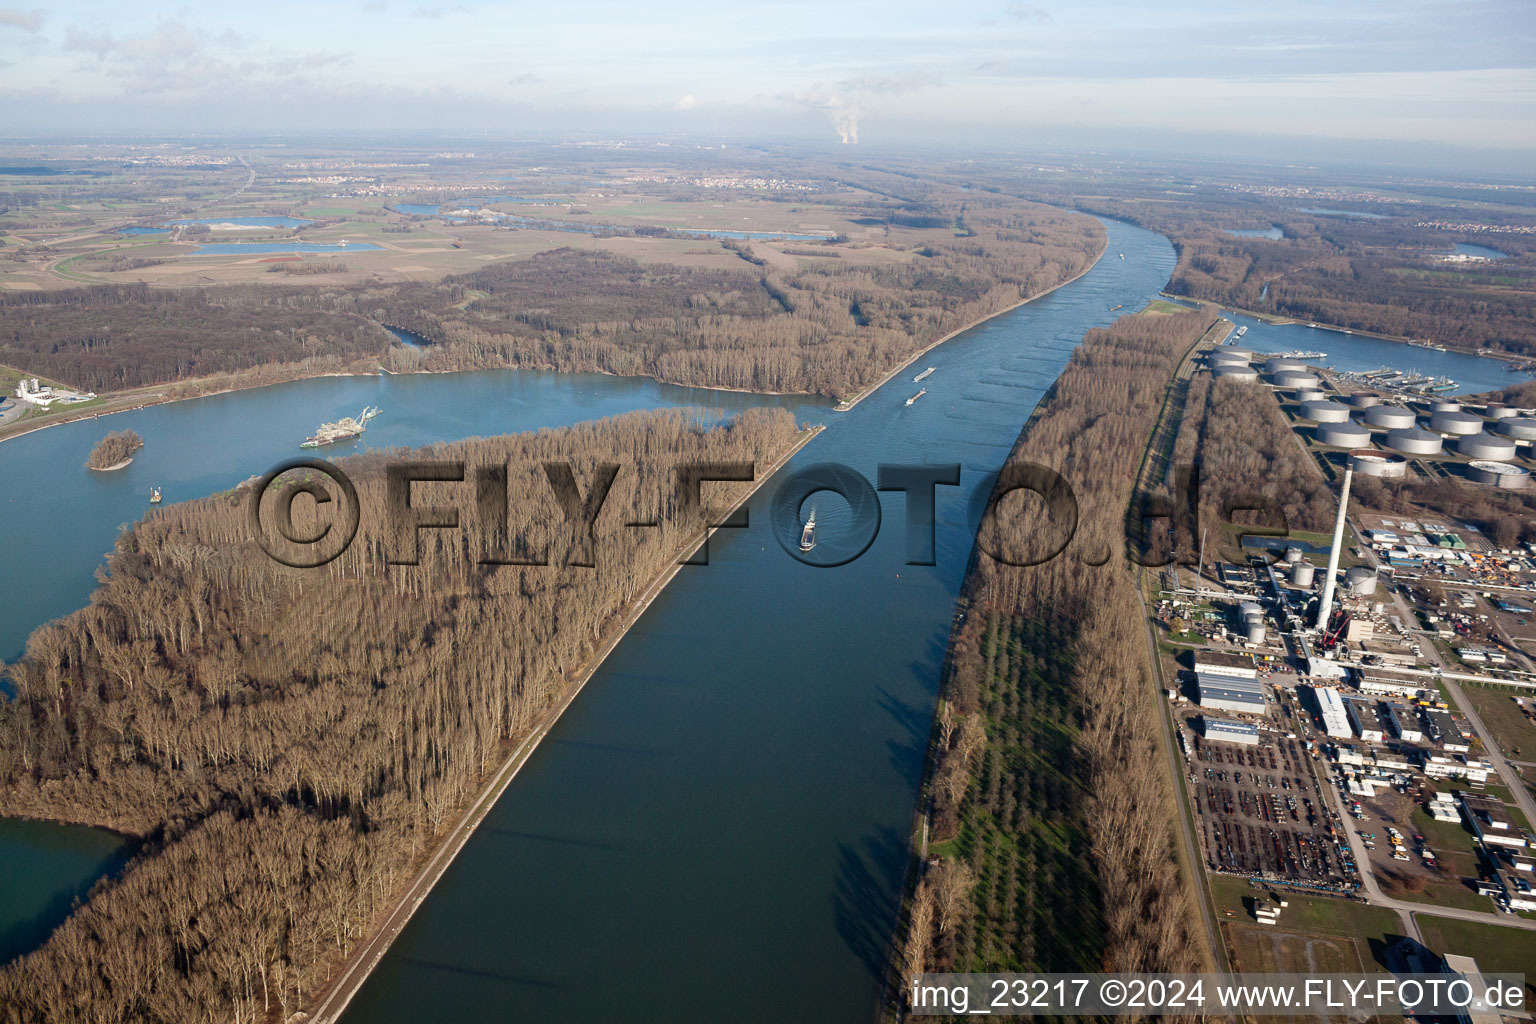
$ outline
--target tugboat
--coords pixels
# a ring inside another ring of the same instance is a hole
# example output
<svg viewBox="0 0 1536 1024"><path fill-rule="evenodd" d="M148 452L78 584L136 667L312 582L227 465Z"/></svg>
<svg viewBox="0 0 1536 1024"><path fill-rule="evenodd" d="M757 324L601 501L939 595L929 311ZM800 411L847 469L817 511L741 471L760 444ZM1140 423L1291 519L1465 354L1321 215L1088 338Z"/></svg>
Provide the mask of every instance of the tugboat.
<svg viewBox="0 0 1536 1024"><path fill-rule="evenodd" d="M149 501L152 504L158 504L162 502L162 492L160 486L151 486Z"/></svg>
<svg viewBox="0 0 1536 1024"><path fill-rule="evenodd" d="M337 421L322 424L314 434L301 443L300 448L312 449L360 436L366 429L366 422L376 416L380 410L376 407L365 406L361 413L356 417L344 417Z"/></svg>
<svg viewBox="0 0 1536 1024"><path fill-rule="evenodd" d="M807 553L815 547L815 540L814 536L816 521L814 506L804 525L800 541L800 550Z"/></svg>
<svg viewBox="0 0 1536 1024"><path fill-rule="evenodd" d="M910 406L927 393L926 389L922 389L906 401L906 406Z"/></svg>

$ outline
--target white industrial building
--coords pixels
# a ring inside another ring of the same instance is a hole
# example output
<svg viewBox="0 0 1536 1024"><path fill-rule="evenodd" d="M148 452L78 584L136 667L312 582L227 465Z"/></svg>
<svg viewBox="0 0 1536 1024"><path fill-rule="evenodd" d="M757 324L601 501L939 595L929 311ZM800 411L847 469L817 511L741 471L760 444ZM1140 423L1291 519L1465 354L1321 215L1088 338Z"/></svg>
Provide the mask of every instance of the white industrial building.
<svg viewBox="0 0 1536 1024"><path fill-rule="evenodd" d="M1231 720L1214 718L1207 715L1202 717L1205 736L1208 741L1234 743L1246 745L1257 745L1259 741L1258 729L1255 724Z"/></svg>
<svg viewBox="0 0 1536 1024"><path fill-rule="evenodd" d="M1387 725L1395 737L1405 742L1422 742L1423 736L1416 719L1405 708L1391 704L1385 704Z"/></svg>
<svg viewBox="0 0 1536 1024"><path fill-rule="evenodd" d="M1258 677L1258 669L1254 666L1253 656L1234 653L1229 654L1217 651L1197 651L1194 657L1194 669L1199 674L1210 674L1238 678L1254 679Z"/></svg>
<svg viewBox="0 0 1536 1024"><path fill-rule="evenodd" d="M1198 703L1203 707L1240 713L1260 715L1265 714L1265 705L1263 684L1255 678L1245 678L1210 672L1197 672Z"/></svg>
<svg viewBox="0 0 1536 1024"><path fill-rule="evenodd" d="M1331 737L1340 738L1354 738L1355 732L1351 727L1342 697L1336 688L1315 686L1311 688L1319 708L1324 732Z"/></svg>
<svg viewBox="0 0 1536 1024"><path fill-rule="evenodd" d="M1374 702L1366 700L1345 699L1344 706L1348 721L1355 735L1368 742L1380 742L1384 740L1384 733L1375 711Z"/></svg>

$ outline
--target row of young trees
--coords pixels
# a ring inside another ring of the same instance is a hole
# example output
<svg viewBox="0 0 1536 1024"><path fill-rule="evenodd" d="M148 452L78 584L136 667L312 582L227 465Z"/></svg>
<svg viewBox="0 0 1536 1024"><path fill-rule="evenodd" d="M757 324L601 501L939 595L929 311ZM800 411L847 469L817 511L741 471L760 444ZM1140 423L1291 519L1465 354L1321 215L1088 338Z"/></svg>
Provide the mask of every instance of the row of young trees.
<svg viewBox="0 0 1536 1024"><path fill-rule="evenodd" d="M1032 464L1049 467L1065 477L1077 496L1078 520L1072 535L1033 496L1004 498L984 529L962 599L935 730L929 781L932 855L916 886L902 952L902 978L919 971L1182 970L1204 962L1191 929L1192 905L1175 863L1171 825L1175 804L1161 747L1158 705L1123 527L1142 456L1177 363L1212 320L1205 312L1167 316L1129 316L1086 337L1010 456L1002 480ZM1041 535L1049 548L1071 536L1061 554L1031 568L1001 564L986 552L1009 552L1011 562L1041 556Z"/></svg>
<svg viewBox="0 0 1536 1024"><path fill-rule="evenodd" d="M0 1020L6 1023L282 1021L305 1007L506 752L554 704L631 603L742 484L704 484L704 507L693 507L677 484L676 464L747 461L762 470L799 435L788 412L754 410L722 424L694 410L644 412L564 429L345 459L361 508L359 533L344 554L321 569L288 569L259 550L245 520L251 487L157 511L121 536L88 608L35 631L13 672L15 700L0 702L0 813L108 826L143 840L142 850L117 879L104 881L43 947L0 970ZM465 482L415 484L412 505L458 506L466 529L421 531L419 565L387 563L409 557L410 534L395 534L386 511L386 464L405 457L465 461ZM618 466L593 534L591 569L567 563L584 536L569 527L544 464L569 465L582 500ZM317 525L315 501L300 495L294 505L297 534ZM267 506L298 481L285 476L263 498ZM548 566L486 565L543 555ZM477 466L506 472L484 490ZM507 516L480 512L486 494Z"/></svg>

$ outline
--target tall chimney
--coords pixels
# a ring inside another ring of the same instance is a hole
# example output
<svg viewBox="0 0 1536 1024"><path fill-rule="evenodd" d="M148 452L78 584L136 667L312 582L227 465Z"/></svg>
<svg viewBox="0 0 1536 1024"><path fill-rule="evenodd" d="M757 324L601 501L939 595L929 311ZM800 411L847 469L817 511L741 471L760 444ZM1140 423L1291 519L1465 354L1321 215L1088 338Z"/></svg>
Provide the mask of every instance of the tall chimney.
<svg viewBox="0 0 1536 1024"><path fill-rule="evenodd" d="M1347 507L1352 479L1352 466L1347 466L1340 498L1339 508L1333 534L1332 545L1317 619L1315 624L1317 629L1325 630L1329 622L1341 552L1346 521Z"/></svg>

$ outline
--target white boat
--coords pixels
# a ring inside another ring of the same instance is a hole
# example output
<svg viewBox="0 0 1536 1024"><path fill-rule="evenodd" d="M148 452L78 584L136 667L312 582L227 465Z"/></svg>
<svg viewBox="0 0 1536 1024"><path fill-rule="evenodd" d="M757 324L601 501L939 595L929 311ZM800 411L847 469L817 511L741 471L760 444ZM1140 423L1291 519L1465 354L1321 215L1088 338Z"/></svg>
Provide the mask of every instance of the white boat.
<svg viewBox="0 0 1536 1024"><path fill-rule="evenodd" d="M927 393L926 389L923 389L908 399L905 404L910 406Z"/></svg>
<svg viewBox="0 0 1536 1024"><path fill-rule="evenodd" d="M934 373L937 367L930 366L913 378L913 382L920 382L924 380L933 373Z"/></svg>
<svg viewBox="0 0 1536 1024"><path fill-rule="evenodd" d="M804 553L813 549L815 545L814 533L816 522L816 516L814 506L804 525L800 542L800 548Z"/></svg>

